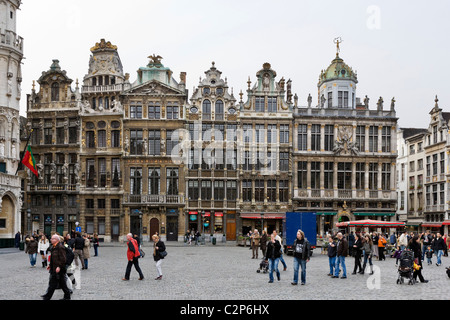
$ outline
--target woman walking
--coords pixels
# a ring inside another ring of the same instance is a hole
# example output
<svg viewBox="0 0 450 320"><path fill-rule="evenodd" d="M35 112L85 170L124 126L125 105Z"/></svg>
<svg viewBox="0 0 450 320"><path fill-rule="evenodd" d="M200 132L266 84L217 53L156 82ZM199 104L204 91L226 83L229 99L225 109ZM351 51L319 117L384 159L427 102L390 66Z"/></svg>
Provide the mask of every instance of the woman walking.
<svg viewBox="0 0 450 320"><path fill-rule="evenodd" d="M44 269L47 265L47 251L49 247L50 243L46 237L45 235L42 235L39 241L38 246L38 252L40 253L42 260L42 266Z"/></svg>
<svg viewBox="0 0 450 320"><path fill-rule="evenodd" d="M83 255L84 259L85 269L88 269L88 260L90 257L90 253L91 243L87 235L86 234L83 236L84 240Z"/></svg>
<svg viewBox="0 0 450 320"><path fill-rule="evenodd" d="M155 234L155 235L152 236L153 243L154 241L154 246L153 255L158 275L158 277L154 279L157 280L161 280L163 275L162 272L161 263L162 265L162 260L165 257L161 255L166 249L164 242L160 240L159 236Z"/></svg>
<svg viewBox="0 0 450 320"><path fill-rule="evenodd" d="M427 281L429 280L425 280L422 274L422 267L423 269L422 263L421 256L422 258L421 244L419 236L415 235L410 241L409 244L409 248L413 251L414 255L414 263L420 267L418 269L414 269L413 276L414 280L417 280L417 276L419 278L420 282L425 283L429 282Z"/></svg>
<svg viewBox="0 0 450 320"><path fill-rule="evenodd" d="M362 270L361 262L362 248L363 247L362 240L359 234L357 232L355 235L355 241L353 245L353 255L354 253L355 261L354 270L352 274L356 274L361 272Z"/></svg>
<svg viewBox="0 0 450 320"><path fill-rule="evenodd" d="M278 281L280 281L280 272L278 268L279 259L281 255L280 251L281 249L281 245L279 241L275 239L275 236L272 232L271 237L271 238L268 244L266 252L266 259L269 263L269 283L273 283L274 279L273 277L273 273L275 270L277 277Z"/></svg>
<svg viewBox="0 0 450 320"><path fill-rule="evenodd" d="M25 251L25 253L28 253L30 261L31 267L35 267L36 262L36 258L38 250L38 243L33 236L31 236L29 242Z"/></svg>
<svg viewBox="0 0 450 320"><path fill-rule="evenodd" d="M378 245L379 237L377 233L375 231L372 235L372 256L378 258L379 254L378 249Z"/></svg>
<svg viewBox="0 0 450 320"><path fill-rule="evenodd" d="M385 249L387 241L384 236L383 234L380 234L378 238L378 251L379 261L386 260L385 257Z"/></svg>
<svg viewBox="0 0 450 320"><path fill-rule="evenodd" d="M260 247L262 252L263 257L265 257L267 246L268 237L267 234L266 230L264 230L263 229L260 243Z"/></svg>
<svg viewBox="0 0 450 320"><path fill-rule="evenodd" d="M373 243L371 238L372 237L367 234L366 234L362 243L363 245L362 250L363 248L364 254L364 258L363 267L360 273L360 274L364 274L366 268L367 262L369 262L371 273L370 271L371 276L373 273L372 254Z"/></svg>

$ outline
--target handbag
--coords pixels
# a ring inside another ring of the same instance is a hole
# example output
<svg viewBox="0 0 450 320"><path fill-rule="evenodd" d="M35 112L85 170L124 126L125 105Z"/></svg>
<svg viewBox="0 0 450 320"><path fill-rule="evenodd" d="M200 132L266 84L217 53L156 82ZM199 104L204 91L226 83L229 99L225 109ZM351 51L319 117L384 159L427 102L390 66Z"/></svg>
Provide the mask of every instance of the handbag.
<svg viewBox="0 0 450 320"><path fill-rule="evenodd" d="M167 251L161 251L163 252L159 252L161 258L163 258L167 256Z"/></svg>

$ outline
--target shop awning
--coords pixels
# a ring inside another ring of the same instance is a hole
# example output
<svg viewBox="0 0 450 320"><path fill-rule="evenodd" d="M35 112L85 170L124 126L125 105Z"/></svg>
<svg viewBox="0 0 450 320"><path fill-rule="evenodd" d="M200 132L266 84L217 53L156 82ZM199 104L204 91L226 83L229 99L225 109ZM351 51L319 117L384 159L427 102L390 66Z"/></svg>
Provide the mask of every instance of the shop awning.
<svg viewBox="0 0 450 320"><path fill-rule="evenodd" d="M444 225L450 225L450 220L446 220L441 224Z"/></svg>
<svg viewBox="0 0 450 320"><path fill-rule="evenodd" d="M356 216L395 216L395 213L391 212L354 212L352 213Z"/></svg>
<svg viewBox="0 0 450 320"><path fill-rule="evenodd" d="M216 212L213 214L217 217L223 217L223 212Z"/></svg>
<svg viewBox="0 0 450 320"><path fill-rule="evenodd" d="M444 224L442 223L422 223L421 225L422 227L433 228L439 228Z"/></svg>
<svg viewBox="0 0 450 320"><path fill-rule="evenodd" d="M316 216L329 215L337 215L337 212L318 212L317 211Z"/></svg>
<svg viewBox="0 0 450 320"><path fill-rule="evenodd" d="M189 214L192 215L196 215L199 213L196 211L189 211Z"/></svg>
<svg viewBox="0 0 450 320"><path fill-rule="evenodd" d="M264 213L263 218L260 213L241 213L240 216L241 218L246 219L283 219L285 218L285 214L281 213Z"/></svg>
<svg viewBox="0 0 450 320"><path fill-rule="evenodd" d="M353 221L349 221L338 223L335 225L338 227L378 227L393 228L404 227L406 223L402 222L381 221L377 220L357 220Z"/></svg>

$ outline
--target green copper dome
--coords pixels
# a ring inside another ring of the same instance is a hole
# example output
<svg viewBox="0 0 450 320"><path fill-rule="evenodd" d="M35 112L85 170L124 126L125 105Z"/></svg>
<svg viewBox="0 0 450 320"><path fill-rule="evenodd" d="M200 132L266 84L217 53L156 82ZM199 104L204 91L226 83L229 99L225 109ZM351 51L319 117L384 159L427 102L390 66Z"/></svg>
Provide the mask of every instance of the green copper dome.
<svg viewBox="0 0 450 320"><path fill-rule="evenodd" d="M341 59L337 53L336 58L332 61L330 65L327 69L322 71L319 77L319 81L318 86L321 86L325 82L333 80L351 80L358 84L357 78L357 74L352 70L352 68L347 65L342 58Z"/></svg>

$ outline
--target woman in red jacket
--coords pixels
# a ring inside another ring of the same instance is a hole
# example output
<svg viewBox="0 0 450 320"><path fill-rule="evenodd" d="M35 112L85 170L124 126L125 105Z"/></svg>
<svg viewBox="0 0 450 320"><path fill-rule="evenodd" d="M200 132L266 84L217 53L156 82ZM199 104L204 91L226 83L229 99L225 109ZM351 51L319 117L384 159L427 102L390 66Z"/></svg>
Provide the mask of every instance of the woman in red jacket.
<svg viewBox="0 0 450 320"><path fill-rule="evenodd" d="M129 280L132 266L133 264L140 277L139 280L143 280L144 276L139 266L138 258L140 257L140 254L138 245L136 241L133 237L131 233L130 232L127 236L128 243L127 244L128 249L127 250L127 256L128 262L126 270L125 277L121 280L127 281Z"/></svg>

